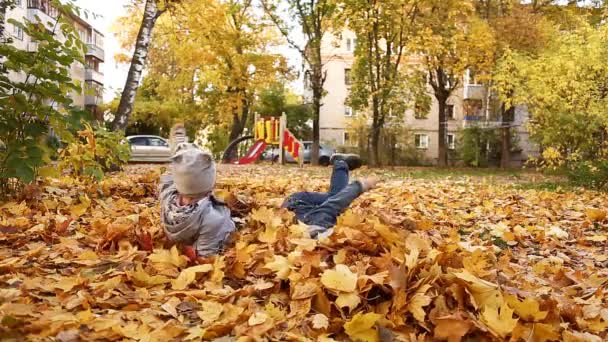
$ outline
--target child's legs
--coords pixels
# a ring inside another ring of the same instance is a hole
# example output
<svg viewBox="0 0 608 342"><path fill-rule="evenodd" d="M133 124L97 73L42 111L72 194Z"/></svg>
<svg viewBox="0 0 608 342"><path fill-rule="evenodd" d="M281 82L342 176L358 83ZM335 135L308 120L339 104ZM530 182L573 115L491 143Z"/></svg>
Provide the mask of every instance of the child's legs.
<svg viewBox="0 0 608 342"><path fill-rule="evenodd" d="M330 198L322 204L306 213L301 220L307 224L320 226L328 228L332 227L336 224L337 218L341 213L349 207L351 203L363 193L361 183L357 182L353 182L345 187L338 193Z"/></svg>
<svg viewBox="0 0 608 342"><path fill-rule="evenodd" d="M329 199L330 195L326 193L308 192L298 192L289 196L283 203L282 207L294 212L300 220L309 212Z"/></svg>
<svg viewBox="0 0 608 342"><path fill-rule="evenodd" d="M333 165L333 169L331 177L329 194L332 196L337 194L348 185L349 179L349 171L348 164L343 160L336 160Z"/></svg>

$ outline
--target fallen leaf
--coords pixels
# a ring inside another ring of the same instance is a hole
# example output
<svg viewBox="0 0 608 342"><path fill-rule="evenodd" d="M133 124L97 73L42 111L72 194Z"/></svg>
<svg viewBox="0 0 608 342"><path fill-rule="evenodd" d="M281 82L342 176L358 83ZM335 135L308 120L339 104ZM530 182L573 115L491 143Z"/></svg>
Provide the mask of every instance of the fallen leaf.
<svg viewBox="0 0 608 342"><path fill-rule="evenodd" d="M322 274L321 279L321 283L328 289L346 292L351 292L355 291L357 284L357 274L353 273L347 266L342 264L337 264L333 270L327 270Z"/></svg>
<svg viewBox="0 0 608 342"><path fill-rule="evenodd" d="M512 317L514 310L510 308L507 304L503 304L499 307L490 306L486 306L482 309L481 316L481 321L486 324L489 328L499 336L504 338L505 337L512 333L513 329L516 327L518 320Z"/></svg>
<svg viewBox="0 0 608 342"><path fill-rule="evenodd" d="M335 304L342 308L347 307L352 311L361 303L361 300L358 294L354 293L341 293L336 299Z"/></svg>
<svg viewBox="0 0 608 342"><path fill-rule="evenodd" d="M375 342L379 341L379 338L377 330L374 327L376 323L381 317L381 315L374 313L358 313L349 321L344 324L344 329L347 335L354 341L371 342Z"/></svg>
<svg viewBox="0 0 608 342"><path fill-rule="evenodd" d="M322 314L315 314L312 318L312 325L313 329L327 329L329 326L329 322L328 317Z"/></svg>
<svg viewBox="0 0 608 342"><path fill-rule="evenodd" d="M593 222L600 222L606 220L607 214L608 213L604 210L593 208L588 208L586 209L585 210L585 214L590 221Z"/></svg>
<svg viewBox="0 0 608 342"><path fill-rule="evenodd" d="M435 320L435 325L433 333L435 338L443 340L447 340L449 342L460 342L465 335L469 332L473 325L470 321L466 320L450 318L440 318Z"/></svg>
<svg viewBox="0 0 608 342"><path fill-rule="evenodd" d="M547 317L548 311L541 311L539 302L536 299L529 297L521 301L514 295L507 294L505 297L506 301L510 307L512 307L517 315L523 320L531 322L537 322L542 320Z"/></svg>
<svg viewBox="0 0 608 342"><path fill-rule="evenodd" d="M288 277L291 271L291 266L287 258L283 256L279 255L275 255L273 261L267 263L264 267L270 270L275 272L277 279L285 280L289 278Z"/></svg>
<svg viewBox="0 0 608 342"><path fill-rule="evenodd" d="M183 290L188 287L191 283L195 281L197 273L205 273L210 272L213 268L213 266L209 264L199 265L195 266L182 270L177 279L172 282L172 288L175 290Z"/></svg>
<svg viewBox="0 0 608 342"><path fill-rule="evenodd" d="M248 320L249 327L250 326L252 326L259 325L265 322L270 317L264 312L255 312Z"/></svg>

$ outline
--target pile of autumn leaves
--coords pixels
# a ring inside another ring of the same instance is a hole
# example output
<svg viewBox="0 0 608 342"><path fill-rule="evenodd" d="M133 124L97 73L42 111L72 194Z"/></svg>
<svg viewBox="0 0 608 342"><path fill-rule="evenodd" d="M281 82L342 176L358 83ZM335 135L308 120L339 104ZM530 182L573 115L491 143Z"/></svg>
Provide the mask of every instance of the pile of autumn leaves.
<svg viewBox="0 0 608 342"><path fill-rule="evenodd" d="M472 336L487 340L566 341L600 341L608 339L607 274L600 266L605 263L606 213L597 194L563 195L520 191L505 195L507 189L447 181L390 181L380 188L363 196L341 217L332 236L316 241L308 236L307 227L294 221L291 213L278 208L283 198L292 191L326 189L327 172L269 167L231 168L221 172L218 193L234 207L240 231L224 255L194 265L174 246L167 245L160 229L156 196L157 168L138 167L94 185L63 178L31 190L26 200L5 203L0 210L0 338L53 337L60 341L130 339L144 341L192 340L397 341L418 341L428 339L459 341ZM596 200L578 214L570 211L590 198Z"/></svg>

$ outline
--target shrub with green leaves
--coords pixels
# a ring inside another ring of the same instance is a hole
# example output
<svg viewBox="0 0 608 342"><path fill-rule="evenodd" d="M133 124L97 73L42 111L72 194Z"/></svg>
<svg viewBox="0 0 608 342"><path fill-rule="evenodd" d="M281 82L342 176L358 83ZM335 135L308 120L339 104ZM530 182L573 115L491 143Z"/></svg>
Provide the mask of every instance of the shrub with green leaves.
<svg viewBox="0 0 608 342"><path fill-rule="evenodd" d="M567 173L569 179L573 184L584 187L604 191L608 191L608 160L600 160L598 161L589 161L579 162L571 166Z"/></svg>
<svg viewBox="0 0 608 342"><path fill-rule="evenodd" d="M31 182L39 175L43 175L41 168L48 164L54 151L48 144L49 136L57 137L61 141L68 142L73 140L73 133L80 125L80 120L88 114L75 106L69 94L73 92L82 93L82 87L70 78L70 68L75 63L84 63L84 52L85 46L80 40L78 34L68 20L67 15L76 9L72 4L62 4L57 0L53 0L52 5L60 9L60 14L55 22L21 22L11 19L7 22L21 29L36 42L36 49L32 52L17 49L7 41L0 43L0 56L2 56L2 66L0 75L0 192L14 191L16 185Z"/></svg>
<svg viewBox="0 0 608 342"><path fill-rule="evenodd" d="M77 133L79 138L69 144L64 148L60 150L60 156L59 169L69 172L73 176L79 178L91 178L99 180L103 178L104 173L113 169L118 169L128 162L130 154L130 146L124 139L124 135L120 132L112 132L108 131L103 128L94 129L87 124L85 129Z"/></svg>

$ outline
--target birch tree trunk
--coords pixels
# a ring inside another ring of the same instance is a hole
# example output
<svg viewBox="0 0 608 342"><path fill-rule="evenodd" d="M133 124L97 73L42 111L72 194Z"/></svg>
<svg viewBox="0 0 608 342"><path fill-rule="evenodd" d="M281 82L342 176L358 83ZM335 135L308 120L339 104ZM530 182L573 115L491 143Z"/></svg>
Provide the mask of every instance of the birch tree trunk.
<svg viewBox="0 0 608 342"><path fill-rule="evenodd" d="M158 18L162 13L158 8L157 0L147 0L145 6L143 18L137 38L135 47L128 75L116 115L112 123L112 128L114 131L126 129L131 114L133 110L136 94L140 84L152 37L153 29Z"/></svg>

